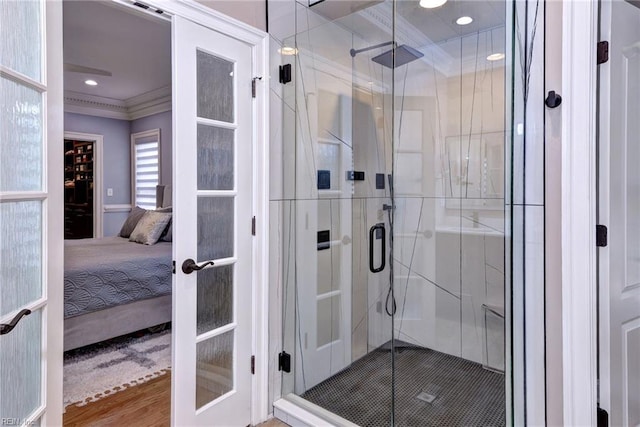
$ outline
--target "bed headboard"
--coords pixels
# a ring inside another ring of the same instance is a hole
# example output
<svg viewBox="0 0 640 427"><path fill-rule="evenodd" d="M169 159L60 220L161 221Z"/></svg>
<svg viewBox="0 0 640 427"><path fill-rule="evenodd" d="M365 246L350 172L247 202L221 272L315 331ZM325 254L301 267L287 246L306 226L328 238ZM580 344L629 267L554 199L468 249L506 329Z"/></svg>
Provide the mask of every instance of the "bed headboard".
<svg viewBox="0 0 640 427"><path fill-rule="evenodd" d="M156 208L160 208L172 206L172 185L156 185Z"/></svg>

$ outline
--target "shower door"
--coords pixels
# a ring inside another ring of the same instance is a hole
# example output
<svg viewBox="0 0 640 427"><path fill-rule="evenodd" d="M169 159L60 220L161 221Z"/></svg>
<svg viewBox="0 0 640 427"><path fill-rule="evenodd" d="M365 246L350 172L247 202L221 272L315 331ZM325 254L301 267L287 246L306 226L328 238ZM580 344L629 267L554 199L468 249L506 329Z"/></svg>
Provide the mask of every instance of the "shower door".
<svg viewBox="0 0 640 427"><path fill-rule="evenodd" d="M282 200L272 200L281 270L283 335L279 358L283 396L336 423L347 421L360 425L506 425L510 419L511 385L508 332L510 328L509 228L511 118L507 116L511 99L510 13L505 1L471 2L451 0L438 8L423 8L418 1L351 1L348 9L339 0L326 0L318 3L294 2L296 35L284 39L278 48L281 63L293 65L293 81L276 89L283 103L282 168ZM455 24L464 13L474 17L475 24Z"/></svg>

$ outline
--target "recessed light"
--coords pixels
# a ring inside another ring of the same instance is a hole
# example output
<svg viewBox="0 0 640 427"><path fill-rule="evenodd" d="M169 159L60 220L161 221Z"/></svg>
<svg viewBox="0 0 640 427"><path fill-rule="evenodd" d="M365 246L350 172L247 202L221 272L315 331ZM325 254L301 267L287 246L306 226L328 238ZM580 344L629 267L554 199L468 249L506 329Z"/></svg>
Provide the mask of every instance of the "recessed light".
<svg viewBox="0 0 640 427"><path fill-rule="evenodd" d="M99 84L94 80L88 79L90 80L85 80L84 84L91 86L96 86Z"/></svg>
<svg viewBox="0 0 640 427"><path fill-rule="evenodd" d="M490 61L496 61L501 60L505 58L505 54L503 53L496 53L489 55L486 59Z"/></svg>
<svg viewBox="0 0 640 427"><path fill-rule="evenodd" d="M420 0L420 6L424 8L435 8L439 7L443 5L448 1L446 0Z"/></svg>
<svg viewBox="0 0 640 427"><path fill-rule="evenodd" d="M285 46L279 49L278 48L278 52L283 55L290 56L295 55L298 53L298 49L297 48Z"/></svg>
<svg viewBox="0 0 640 427"><path fill-rule="evenodd" d="M473 22L473 18L472 18L469 16L461 16L463 17L459 17L456 21L456 25L457 24L461 26L467 25Z"/></svg>

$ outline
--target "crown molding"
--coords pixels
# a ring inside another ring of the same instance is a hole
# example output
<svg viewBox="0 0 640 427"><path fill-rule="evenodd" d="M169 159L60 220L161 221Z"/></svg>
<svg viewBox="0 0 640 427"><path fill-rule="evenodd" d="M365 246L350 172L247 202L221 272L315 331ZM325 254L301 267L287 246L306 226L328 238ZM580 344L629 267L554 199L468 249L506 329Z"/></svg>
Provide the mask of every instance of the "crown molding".
<svg viewBox="0 0 640 427"><path fill-rule="evenodd" d="M172 107L171 86L169 85L142 94L128 99L124 101L130 116L130 120L134 120L140 118L167 111L171 111Z"/></svg>
<svg viewBox="0 0 640 427"><path fill-rule="evenodd" d="M109 118L125 120L130 120L125 102L120 100L77 92L71 91L65 91L64 96L65 112L69 112Z"/></svg>
<svg viewBox="0 0 640 427"><path fill-rule="evenodd" d="M65 91L64 97L65 105L65 112L75 113L108 118L124 120L134 120L162 112L171 111L172 106L171 95L171 86L165 86L124 100L121 100L71 91Z"/></svg>

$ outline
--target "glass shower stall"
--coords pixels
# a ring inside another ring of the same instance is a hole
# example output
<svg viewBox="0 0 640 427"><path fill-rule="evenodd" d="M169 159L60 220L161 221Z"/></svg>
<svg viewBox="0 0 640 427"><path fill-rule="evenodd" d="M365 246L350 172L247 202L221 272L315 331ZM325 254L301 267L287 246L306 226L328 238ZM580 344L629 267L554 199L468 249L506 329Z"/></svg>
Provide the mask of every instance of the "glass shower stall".
<svg viewBox="0 0 640 427"><path fill-rule="evenodd" d="M295 33L279 45L283 135L277 208L272 210L272 227L278 228L276 274L280 283L282 341L279 356L279 394L336 423L370 426L495 426L515 423L512 406L525 397L514 392L512 336L519 336L513 310L524 296L514 288L511 271L512 248L513 144L523 137L523 94L513 87L526 73L516 63L527 56L518 46L516 27L536 20L517 13L517 4L501 1L370 0L366 1L295 1Z"/></svg>

